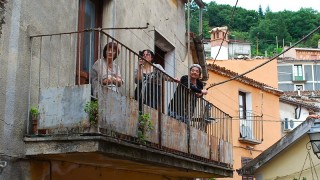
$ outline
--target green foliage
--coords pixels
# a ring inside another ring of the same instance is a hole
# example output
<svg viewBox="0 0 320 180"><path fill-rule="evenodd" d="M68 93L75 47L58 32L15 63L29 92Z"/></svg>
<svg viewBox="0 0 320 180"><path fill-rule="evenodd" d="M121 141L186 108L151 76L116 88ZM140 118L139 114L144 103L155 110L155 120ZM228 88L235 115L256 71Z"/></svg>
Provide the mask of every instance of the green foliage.
<svg viewBox="0 0 320 180"><path fill-rule="evenodd" d="M96 125L98 120L98 115L99 111L98 104L97 100L93 100L88 102L85 104L84 110L89 116L89 121L90 125Z"/></svg>
<svg viewBox="0 0 320 180"><path fill-rule="evenodd" d="M252 43L252 55L257 55L257 41L258 43L258 55L265 55L265 51L270 56L277 52L276 47L283 48L283 46L289 46L302 38L319 25L320 19L320 13L311 8L302 8L298 11L295 12L286 10L273 13L269 6L263 12L261 6L257 7L257 11L244 9L240 7L236 7L235 16L231 22L231 17L234 6L219 4L213 1L210 1L205 8L203 14L203 32L205 38L210 38L210 34L208 32L215 27L228 26L232 36L231 39L242 40ZM199 9L193 0L190 11L190 28L192 32L198 33L199 25ZM320 32L318 31L306 40L298 45L298 47L305 47L316 48L318 45L318 41L320 37Z"/></svg>
<svg viewBox="0 0 320 180"><path fill-rule="evenodd" d="M139 116L138 123L138 138L140 142L144 144L146 143L146 139L148 138L146 134L148 132L152 130L153 130L153 126L151 121L150 118L150 114L142 114Z"/></svg>
<svg viewBox="0 0 320 180"><path fill-rule="evenodd" d="M37 107L32 107L31 106L30 111L31 116L35 117L39 115L39 111Z"/></svg>

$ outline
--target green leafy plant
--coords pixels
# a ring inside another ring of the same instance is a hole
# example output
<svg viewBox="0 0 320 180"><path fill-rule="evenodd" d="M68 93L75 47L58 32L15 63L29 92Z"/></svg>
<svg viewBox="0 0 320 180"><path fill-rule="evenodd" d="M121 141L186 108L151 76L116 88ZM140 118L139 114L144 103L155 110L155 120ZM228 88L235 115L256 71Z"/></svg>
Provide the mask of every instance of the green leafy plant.
<svg viewBox="0 0 320 180"><path fill-rule="evenodd" d="M32 126L32 131L34 134L38 134L38 117L40 113L39 112L38 108L36 107L31 107L30 110L30 114Z"/></svg>
<svg viewBox="0 0 320 180"><path fill-rule="evenodd" d="M148 138L146 134L148 132L152 130L153 130L153 126L151 121L150 118L150 114L142 114L139 116L138 123L138 138L141 143L146 144L146 139Z"/></svg>
<svg viewBox="0 0 320 180"><path fill-rule="evenodd" d="M34 107L31 107L30 109L30 113L32 117L37 117L39 115L39 111L38 108Z"/></svg>
<svg viewBox="0 0 320 180"><path fill-rule="evenodd" d="M84 111L89 115L89 121L90 125L92 125L96 126L98 119L98 104L97 100L94 100L87 102L85 105Z"/></svg>

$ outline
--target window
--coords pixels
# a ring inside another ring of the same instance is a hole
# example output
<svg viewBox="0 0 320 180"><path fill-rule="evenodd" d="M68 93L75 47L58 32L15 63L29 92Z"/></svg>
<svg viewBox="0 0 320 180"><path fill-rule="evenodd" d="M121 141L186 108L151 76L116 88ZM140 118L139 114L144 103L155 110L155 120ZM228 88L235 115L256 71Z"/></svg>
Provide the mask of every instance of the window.
<svg viewBox="0 0 320 180"><path fill-rule="evenodd" d="M296 85L295 86L295 91L303 91L304 89L303 85L299 84L298 84Z"/></svg>
<svg viewBox="0 0 320 180"><path fill-rule="evenodd" d="M247 112L246 107L246 94L243 92L239 92L239 115L240 119L246 119L246 110Z"/></svg>
<svg viewBox="0 0 320 180"><path fill-rule="evenodd" d="M249 163L252 159L252 158L245 157L241 157L241 163L242 167ZM252 175L243 175L242 178L242 180L254 180L254 176Z"/></svg>
<svg viewBox="0 0 320 180"><path fill-rule="evenodd" d="M240 124L239 130L240 128L239 141L242 142L252 144L258 144L262 143L263 137L263 120L262 113L264 112L261 112L261 116L253 111L252 106L253 108L252 102L253 102L252 98L253 94L251 92L247 92L239 91L238 97L239 107L239 126ZM255 106L256 110L261 108ZM261 96L261 97L263 101L263 96ZM257 93L255 96L256 97Z"/></svg>
<svg viewBox="0 0 320 180"><path fill-rule="evenodd" d="M248 94L244 92L239 91L239 110L240 128L240 138L247 139L253 139L252 124L251 118L251 114L249 108L249 92Z"/></svg>
<svg viewBox="0 0 320 180"><path fill-rule="evenodd" d="M155 47L154 52L155 56L154 57L154 61L156 64L160 64L165 69L166 73L167 73L173 77L175 77L176 76L175 71L175 65L176 67L175 60L175 48L160 32L156 31L155 32L155 41L154 43ZM161 108L165 109L169 109L168 108L167 106L169 102L167 102L168 100L162 96L163 107ZM165 83L162 90L164 92L167 86L172 86L169 82L165 82ZM174 93L172 92L165 92L168 93Z"/></svg>
<svg viewBox="0 0 320 180"><path fill-rule="evenodd" d="M296 81L303 81L304 79L303 74L303 70L302 65L294 65L293 70L293 80Z"/></svg>
<svg viewBox="0 0 320 180"><path fill-rule="evenodd" d="M84 33L80 33L78 37L78 48L79 54L78 52L77 71L77 78L80 74L80 79L76 81L78 85L79 84L88 83L89 79L89 71L90 67L98 57L98 32L86 32ZM101 27L102 23L102 1L96 0L79 0L79 8L78 31L82 31L85 29L96 28Z"/></svg>

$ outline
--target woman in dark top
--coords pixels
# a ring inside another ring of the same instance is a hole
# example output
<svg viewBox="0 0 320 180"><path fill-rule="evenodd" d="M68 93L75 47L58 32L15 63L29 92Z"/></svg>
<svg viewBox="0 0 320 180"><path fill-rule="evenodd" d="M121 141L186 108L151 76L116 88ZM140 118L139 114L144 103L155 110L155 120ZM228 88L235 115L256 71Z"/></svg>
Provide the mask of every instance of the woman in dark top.
<svg viewBox="0 0 320 180"><path fill-rule="evenodd" d="M202 69L200 65L196 64L194 64L190 66L190 85L191 93L188 89L188 75L182 76L180 80L180 83L176 90L174 94L174 96L169 105L169 115L174 118L175 118L184 122L186 122L188 118L188 112L190 112L190 116L194 115L193 114L197 99L207 94L207 90L203 89L204 85L200 80L201 74ZM190 96L190 104L188 109L188 100Z"/></svg>
<svg viewBox="0 0 320 180"><path fill-rule="evenodd" d="M143 104L145 104L153 108L157 109L158 107L158 103L161 103L161 86L163 77L161 72L166 72L160 64L154 64L153 61L154 55L152 51L148 49L145 50L139 52L139 54L148 62L146 62L141 59L139 59L139 64L135 71L135 80L137 84L137 86L135 90L135 99L139 101L139 111L142 111Z"/></svg>

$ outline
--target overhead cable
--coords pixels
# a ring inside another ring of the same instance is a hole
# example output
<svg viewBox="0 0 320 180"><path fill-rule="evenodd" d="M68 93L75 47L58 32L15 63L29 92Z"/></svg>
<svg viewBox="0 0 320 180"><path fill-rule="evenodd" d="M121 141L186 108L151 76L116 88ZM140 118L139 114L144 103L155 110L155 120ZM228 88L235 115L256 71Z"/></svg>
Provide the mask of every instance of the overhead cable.
<svg viewBox="0 0 320 180"><path fill-rule="evenodd" d="M320 26L319 26L313 30L308 34L295 43L287 49L284 50L280 53L276 55L267 61L255 67L254 68L243 73L233 77L227 80L217 83L210 84L210 85L207 89L207 90L213 87L233 80L243 76L261 67L275 59L282 55L286 52L288 51L300 43L305 40L309 37L314 33L320 29Z"/></svg>

